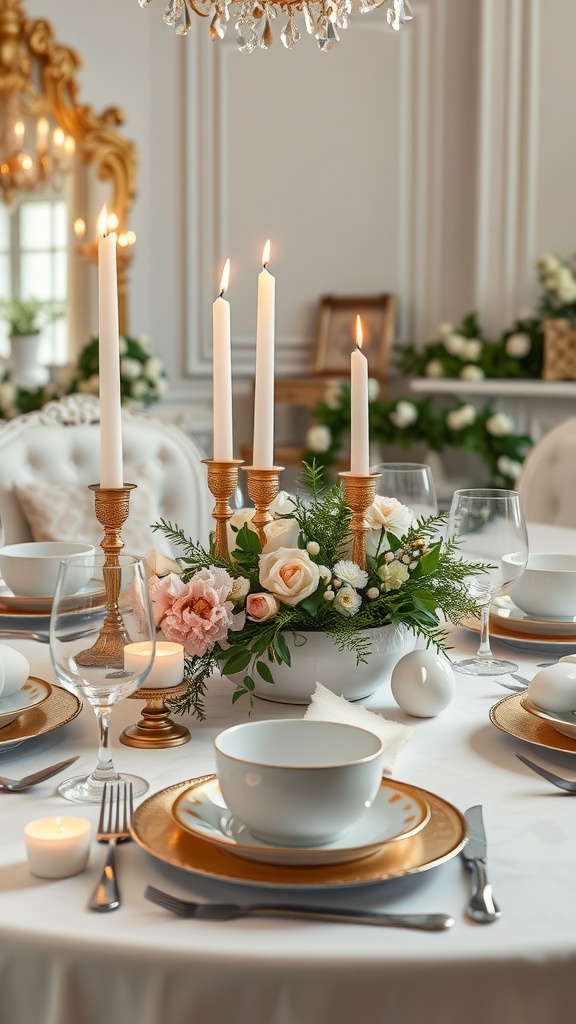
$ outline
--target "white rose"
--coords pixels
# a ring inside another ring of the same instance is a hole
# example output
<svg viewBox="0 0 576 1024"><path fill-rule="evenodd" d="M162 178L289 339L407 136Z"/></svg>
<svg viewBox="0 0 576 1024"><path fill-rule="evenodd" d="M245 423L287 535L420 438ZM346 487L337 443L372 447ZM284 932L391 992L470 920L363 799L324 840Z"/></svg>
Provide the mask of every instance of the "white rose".
<svg viewBox="0 0 576 1024"><path fill-rule="evenodd" d="M318 566L312 561L306 551L293 548L280 548L275 551L261 555L259 562L259 578L262 586L277 597L282 603L294 606L315 592L318 586L320 578Z"/></svg>
<svg viewBox="0 0 576 1024"><path fill-rule="evenodd" d="M280 517L292 514L294 511L295 506L293 497L290 493L283 490L280 490L270 505L270 511L273 516Z"/></svg>
<svg viewBox="0 0 576 1024"><path fill-rule="evenodd" d="M131 395L135 398L142 398L149 393L149 387L146 381L140 379L134 381L131 385L130 392L131 390Z"/></svg>
<svg viewBox="0 0 576 1024"><path fill-rule="evenodd" d="M570 303L576 300L576 282L571 273L567 268L564 268L557 285L557 294L561 301L565 303Z"/></svg>
<svg viewBox="0 0 576 1024"><path fill-rule="evenodd" d="M374 378L369 378L368 383L368 396L369 402L373 402L378 398L380 391L380 385L379 381Z"/></svg>
<svg viewBox="0 0 576 1024"><path fill-rule="evenodd" d="M476 410L471 404L466 404L458 409L450 411L446 417L446 421L449 428L455 431L460 430L474 423L477 415Z"/></svg>
<svg viewBox="0 0 576 1024"><path fill-rule="evenodd" d="M510 459L508 456L502 455L497 459L497 469L503 474L512 477L512 479L516 480L520 473L522 468L521 463L515 460Z"/></svg>
<svg viewBox="0 0 576 1024"><path fill-rule="evenodd" d="M354 562L350 560L340 560L334 566L333 573L340 581L351 586L356 589L361 589L365 587L368 581L368 573Z"/></svg>
<svg viewBox="0 0 576 1024"><path fill-rule="evenodd" d="M268 553L273 552L281 548L296 548L298 543L299 529L298 523L293 519L284 519L280 518L268 523L264 526L264 532L266 536L266 541L262 548L262 553Z"/></svg>
<svg viewBox="0 0 576 1024"><path fill-rule="evenodd" d="M378 571L378 573L383 582L385 591L396 590L400 589L402 585L409 577L409 571L406 565L396 560L383 564Z"/></svg>
<svg viewBox="0 0 576 1024"><path fill-rule="evenodd" d="M460 357L463 355L467 341L468 340L458 333L454 333L446 336L443 340L444 346L449 354Z"/></svg>
<svg viewBox="0 0 576 1024"><path fill-rule="evenodd" d="M142 365L138 360L128 357L120 359L120 371L122 376L129 380L135 380L142 375Z"/></svg>
<svg viewBox="0 0 576 1024"><path fill-rule="evenodd" d="M499 437L506 436L511 433L513 423L509 416L504 413L497 413L489 417L486 423L486 430L493 436Z"/></svg>
<svg viewBox="0 0 576 1024"><path fill-rule="evenodd" d="M383 527L398 537L404 536L415 521L414 511L394 498L377 495L372 504L368 509L365 517L369 529L380 531Z"/></svg>
<svg viewBox="0 0 576 1024"><path fill-rule="evenodd" d="M537 266L540 271L546 274L554 273L559 268L560 264L558 257L550 253L545 253L537 260Z"/></svg>
<svg viewBox="0 0 576 1024"><path fill-rule="evenodd" d="M483 346L481 341L477 339L470 339L465 342L463 349L463 358L472 362L477 362L481 355Z"/></svg>
<svg viewBox="0 0 576 1024"><path fill-rule="evenodd" d="M404 428L414 423L418 418L418 411L414 403L404 400L400 400L397 404L394 410L390 412L389 417L392 423L399 428Z"/></svg>
<svg viewBox="0 0 576 1024"><path fill-rule="evenodd" d="M327 426L320 424L316 424L309 428L306 435L306 442L307 446L311 451L321 453L329 450L332 440L332 435L330 430Z"/></svg>
<svg viewBox="0 0 576 1024"><path fill-rule="evenodd" d="M531 341L530 336L525 333L515 333L508 338L505 344L505 350L506 354L513 358L521 358L527 355L531 347Z"/></svg>
<svg viewBox="0 0 576 1024"><path fill-rule="evenodd" d="M361 597L352 587L347 584L339 589L336 595L333 603L335 608L343 615L347 617L351 617L357 612L361 605Z"/></svg>
<svg viewBox="0 0 576 1024"><path fill-rule="evenodd" d="M234 603L240 602L248 594L250 587L250 582L243 577L233 578L232 587L228 596L228 599Z"/></svg>
<svg viewBox="0 0 576 1024"><path fill-rule="evenodd" d="M454 333L454 329L452 324L448 322L441 322L438 328L438 333L440 337L444 338Z"/></svg>
<svg viewBox="0 0 576 1024"><path fill-rule="evenodd" d="M254 507L236 510L232 515L227 524L227 538L229 551L232 552L236 546L237 542L237 532L245 525L254 532L257 532L251 521L255 513Z"/></svg>
<svg viewBox="0 0 576 1024"><path fill-rule="evenodd" d="M425 376L432 378L441 378L444 376L444 372L442 364L440 360L432 360L428 362L425 368Z"/></svg>
<svg viewBox="0 0 576 1024"><path fill-rule="evenodd" d="M162 376L163 365L160 359L156 357L150 357L143 365L143 375L148 379L155 382Z"/></svg>
<svg viewBox="0 0 576 1024"><path fill-rule="evenodd" d="M469 364L461 369L459 376L461 380L474 381L484 379L485 375L484 371L479 367L473 364Z"/></svg>

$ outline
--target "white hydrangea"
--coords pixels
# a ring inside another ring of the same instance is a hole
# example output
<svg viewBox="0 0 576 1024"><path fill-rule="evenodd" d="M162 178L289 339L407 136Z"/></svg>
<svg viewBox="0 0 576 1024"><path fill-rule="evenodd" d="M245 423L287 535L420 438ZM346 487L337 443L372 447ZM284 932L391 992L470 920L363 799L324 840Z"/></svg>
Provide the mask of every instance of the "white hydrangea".
<svg viewBox="0 0 576 1024"><path fill-rule="evenodd" d="M509 336L505 344L505 350L506 354L513 358L522 358L527 355L531 347L531 340L529 334L517 332Z"/></svg>
<svg viewBox="0 0 576 1024"><path fill-rule="evenodd" d="M505 455L501 455L497 461L497 467L499 472L510 477L515 480L517 479L521 471L522 467L521 463L516 460L511 459Z"/></svg>
<svg viewBox="0 0 576 1024"><path fill-rule="evenodd" d="M449 412L446 417L446 422L449 428L454 431L459 431L473 424L477 417L476 408L470 404L466 404L458 408Z"/></svg>
<svg viewBox="0 0 576 1024"><path fill-rule="evenodd" d="M147 359L142 368L142 372L145 377L154 383L156 383L162 375L163 367L162 361L157 357L152 357Z"/></svg>
<svg viewBox="0 0 576 1024"><path fill-rule="evenodd" d="M441 322L438 327L438 334L442 339L454 333L454 329L452 324L448 322Z"/></svg>
<svg viewBox="0 0 576 1024"><path fill-rule="evenodd" d="M504 413L497 413L489 417L486 423L486 429L492 436L499 437L507 436L511 433L513 425L512 421L508 415Z"/></svg>
<svg viewBox="0 0 576 1024"><path fill-rule="evenodd" d="M460 379L467 381L476 381L484 379L485 375L484 370L479 366L472 364L468 364L462 368L459 375Z"/></svg>
<svg viewBox="0 0 576 1024"><path fill-rule="evenodd" d="M133 381L142 375L142 365L140 361L129 357L125 357L120 360L120 368L121 376L129 380Z"/></svg>
<svg viewBox="0 0 576 1024"><path fill-rule="evenodd" d="M148 385L146 381L142 379L139 379L132 382L130 389L131 396L136 399L140 399L144 397L148 392Z"/></svg>
<svg viewBox="0 0 576 1024"><path fill-rule="evenodd" d="M443 338L443 342L447 352L453 356L462 357L468 340L458 333L452 333Z"/></svg>
<svg viewBox="0 0 576 1024"><path fill-rule="evenodd" d="M330 430L326 425L320 424L316 424L309 428L306 437L307 446L311 451L321 453L328 451L332 441L332 435Z"/></svg>
<svg viewBox="0 0 576 1024"><path fill-rule="evenodd" d="M555 254L549 253L543 253L537 261L537 266L540 272L544 274L553 274L560 266L560 260Z"/></svg>
<svg viewBox="0 0 576 1024"><path fill-rule="evenodd" d="M444 374L443 366L440 360L435 359L430 361L426 364L425 371L425 376L432 378L442 378Z"/></svg>
<svg viewBox="0 0 576 1024"><path fill-rule="evenodd" d="M397 404L395 410L392 410L389 415L390 421L398 428L404 428L414 423L418 418L418 410L414 403L404 400L400 400Z"/></svg>
<svg viewBox="0 0 576 1024"><path fill-rule="evenodd" d="M477 339L468 339L463 346L463 358L473 363L478 361L481 357L483 345L481 341Z"/></svg>
<svg viewBox="0 0 576 1024"><path fill-rule="evenodd" d="M143 350L146 353L150 352L151 348L151 342L148 336L144 335L138 335L135 340L136 340Z"/></svg>
<svg viewBox="0 0 576 1024"><path fill-rule="evenodd" d="M576 281L572 273L568 267L561 267L556 276L556 292L560 300L565 303L570 303L576 300Z"/></svg>

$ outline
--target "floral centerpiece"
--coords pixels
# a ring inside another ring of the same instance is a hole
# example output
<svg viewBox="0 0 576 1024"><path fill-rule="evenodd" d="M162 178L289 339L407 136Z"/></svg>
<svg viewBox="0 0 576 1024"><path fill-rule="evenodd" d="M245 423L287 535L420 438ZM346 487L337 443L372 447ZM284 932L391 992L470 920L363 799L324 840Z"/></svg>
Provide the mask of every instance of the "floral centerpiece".
<svg viewBox="0 0 576 1024"><path fill-rule="evenodd" d="M232 699L248 696L252 702L256 675L273 686L275 665L292 663L287 634L304 644L306 632L326 632L338 650L352 650L359 665L371 656L370 628L401 622L441 650L446 646L447 633L441 618L454 622L478 612L465 583L472 573L485 571L481 564L471 565L458 558L453 543L439 539L445 524L445 516L416 521L413 512L393 498L377 497L368 512L367 563L364 569L352 560L351 514L339 483L322 489L320 469L305 466L305 482L311 496L306 500L280 493L273 504L274 519L265 527L266 542L262 545L251 521L254 509L235 514L230 521L231 555L228 561L183 535L177 526L163 520L154 526L184 550L177 562L152 553L150 591L156 624L167 639L184 644L187 693L168 702L171 709L204 717L203 702L208 677L218 670L224 675L242 674Z"/></svg>
<svg viewBox="0 0 576 1024"><path fill-rule="evenodd" d="M130 337L120 336L120 381L122 405L134 409L142 409L159 400L167 392L168 380L161 359L152 353L149 341L145 336ZM99 388L99 338L92 338L79 355L69 388L70 392L77 391L98 394Z"/></svg>

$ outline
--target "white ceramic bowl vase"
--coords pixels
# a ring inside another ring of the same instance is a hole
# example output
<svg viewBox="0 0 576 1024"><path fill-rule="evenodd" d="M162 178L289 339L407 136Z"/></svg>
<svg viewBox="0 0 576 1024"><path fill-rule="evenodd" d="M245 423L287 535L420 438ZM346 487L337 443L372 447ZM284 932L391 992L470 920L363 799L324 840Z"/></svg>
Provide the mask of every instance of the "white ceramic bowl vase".
<svg viewBox="0 0 576 1024"><path fill-rule="evenodd" d="M319 846L332 841L354 823L372 803L380 787L384 754L382 741L375 734L348 724L310 720L285 719L246 723L224 730L215 739L216 767L221 791L229 810L259 839L280 846Z"/></svg>
<svg viewBox="0 0 576 1024"><path fill-rule="evenodd" d="M370 695L386 681L399 658L413 648L415 641L414 633L401 624L392 624L366 631L371 643L372 650L365 663L357 664L355 653L337 648L329 635L321 632L298 632L296 640L289 631L283 634L290 650L292 666L275 664L269 665L274 679L274 684L267 683L255 674L255 696L272 701L297 705L309 703L318 682L334 693L350 701L359 700ZM233 682L241 683L245 672L230 676Z"/></svg>

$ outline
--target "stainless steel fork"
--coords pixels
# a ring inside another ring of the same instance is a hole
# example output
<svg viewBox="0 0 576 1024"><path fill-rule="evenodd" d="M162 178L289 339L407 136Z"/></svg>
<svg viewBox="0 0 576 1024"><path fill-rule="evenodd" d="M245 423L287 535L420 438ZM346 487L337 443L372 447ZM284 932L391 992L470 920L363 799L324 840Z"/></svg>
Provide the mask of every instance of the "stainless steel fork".
<svg viewBox="0 0 576 1024"><path fill-rule="evenodd" d="M214 921L226 921L241 917L257 916L315 920L374 925L382 927L399 927L431 931L444 931L453 926L454 920L450 915L438 913L417 914L387 913L374 911L352 910L308 905L272 904L256 904L241 906L233 904L199 903L186 900L175 897L149 885L145 891L145 898L180 917Z"/></svg>
<svg viewBox="0 0 576 1024"><path fill-rule="evenodd" d="M570 780L563 777L546 769L520 754L516 754L517 758L539 775L557 787L571 794L576 794L576 780Z"/></svg>
<svg viewBox="0 0 576 1024"><path fill-rule="evenodd" d="M103 793L97 835L97 842L109 844L102 875L89 902L89 909L105 913L117 909L120 905L120 897L115 870L115 847L118 842L126 841L131 838L129 829L133 808L133 783L118 782L120 783L105 783Z"/></svg>

